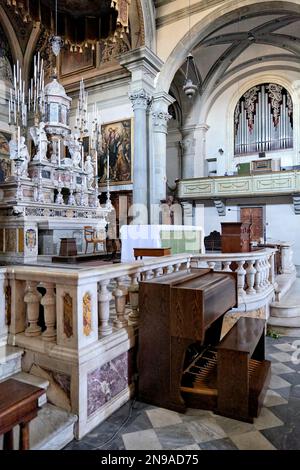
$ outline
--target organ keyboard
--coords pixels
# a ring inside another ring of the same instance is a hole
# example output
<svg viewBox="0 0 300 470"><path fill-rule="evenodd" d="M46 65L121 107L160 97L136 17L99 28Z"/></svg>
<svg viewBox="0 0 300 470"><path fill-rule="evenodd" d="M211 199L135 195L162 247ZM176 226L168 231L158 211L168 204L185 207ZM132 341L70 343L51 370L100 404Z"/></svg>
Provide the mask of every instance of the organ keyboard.
<svg viewBox="0 0 300 470"><path fill-rule="evenodd" d="M159 406L183 412L187 406L212 410L222 415L251 422L258 415L269 379L270 363L264 360L264 320L249 318L241 318L220 342L220 335L224 313L237 305L237 285L235 273L215 272L209 269L193 269L188 272L178 272L140 283L139 300L140 316L138 366L139 370L139 398L144 401Z"/></svg>

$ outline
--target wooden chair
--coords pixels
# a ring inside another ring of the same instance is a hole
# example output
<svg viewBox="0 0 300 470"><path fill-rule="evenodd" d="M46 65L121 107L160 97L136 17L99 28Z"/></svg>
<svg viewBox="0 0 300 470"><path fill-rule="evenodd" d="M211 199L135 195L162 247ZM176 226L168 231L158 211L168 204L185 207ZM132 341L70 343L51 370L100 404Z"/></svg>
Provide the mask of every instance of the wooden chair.
<svg viewBox="0 0 300 470"><path fill-rule="evenodd" d="M87 253L88 246L89 244L93 244L93 251L95 254L97 244L102 242L103 246L103 251L106 252L106 235L104 231L102 238L101 236L97 236L96 230L91 226L84 226L84 236L86 244L86 248L85 253Z"/></svg>

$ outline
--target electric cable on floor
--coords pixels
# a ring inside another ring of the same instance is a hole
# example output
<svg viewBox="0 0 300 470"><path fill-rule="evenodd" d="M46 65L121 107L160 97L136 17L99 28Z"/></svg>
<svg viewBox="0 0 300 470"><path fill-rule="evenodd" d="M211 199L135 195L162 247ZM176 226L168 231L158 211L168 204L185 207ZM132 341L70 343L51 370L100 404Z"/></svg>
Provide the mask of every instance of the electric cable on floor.
<svg viewBox="0 0 300 470"><path fill-rule="evenodd" d="M135 398L134 398L131 404L128 415L124 421L118 429L109 439L99 446L95 447L91 446L92 448L92 450L99 450L114 440L115 438L119 433L126 425L130 419L132 415L132 411L134 407L136 400Z"/></svg>

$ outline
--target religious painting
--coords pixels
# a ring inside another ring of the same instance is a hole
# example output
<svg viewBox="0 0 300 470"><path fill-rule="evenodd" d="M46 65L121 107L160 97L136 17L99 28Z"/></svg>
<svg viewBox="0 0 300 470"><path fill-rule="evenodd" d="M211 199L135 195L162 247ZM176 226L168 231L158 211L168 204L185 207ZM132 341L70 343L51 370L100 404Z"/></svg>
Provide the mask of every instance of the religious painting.
<svg viewBox="0 0 300 470"><path fill-rule="evenodd" d="M71 296L67 293L66 292L63 298L63 325L64 333L68 339L69 338L73 335L73 301Z"/></svg>
<svg viewBox="0 0 300 470"><path fill-rule="evenodd" d="M91 332L92 328L92 314L91 295L88 293L86 293L83 298L83 331L85 336L89 336Z"/></svg>
<svg viewBox="0 0 300 470"><path fill-rule="evenodd" d="M81 72L87 70L91 69L95 67L95 52L90 47L82 49L83 53L77 52L71 52L66 49L61 50L60 71L60 76L63 77Z"/></svg>
<svg viewBox="0 0 300 470"><path fill-rule="evenodd" d="M98 161L98 173L100 183L104 183L109 179L112 184L124 184L132 182L133 143L133 136L132 119L127 119L104 124L101 126L102 142L102 147Z"/></svg>
<svg viewBox="0 0 300 470"><path fill-rule="evenodd" d="M36 246L36 231L33 229L30 229L26 230L25 241L26 239L26 247L31 250L33 250Z"/></svg>
<svg viewBox="0 0 300 470"><path fill-rule="evenodd" d="M9 142L11 139L11 134L3 131L0 131L0 158L5 157L9 158L10 154L9 146Z"/></svg>

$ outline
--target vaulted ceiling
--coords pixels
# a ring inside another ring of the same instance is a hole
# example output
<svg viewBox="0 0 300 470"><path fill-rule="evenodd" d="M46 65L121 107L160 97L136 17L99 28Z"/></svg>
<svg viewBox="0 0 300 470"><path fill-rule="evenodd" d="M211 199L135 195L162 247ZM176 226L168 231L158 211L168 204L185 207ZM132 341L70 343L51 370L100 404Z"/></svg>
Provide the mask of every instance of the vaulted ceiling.
<svg viewBox="0 0 300 470"><path fill-rule="evenodd" d="M194 58L201 84L200 88L202 93L210 91L236 72L241 72L249 66L275 60L300 62L300 14L294 14L270 12L261 14L255 13L241 16L237 19L225 21L222 25L218 27L196 46L192 52ZM178 87L182 87L185 77L185 65L176 73L175 82Z"/></svg>

